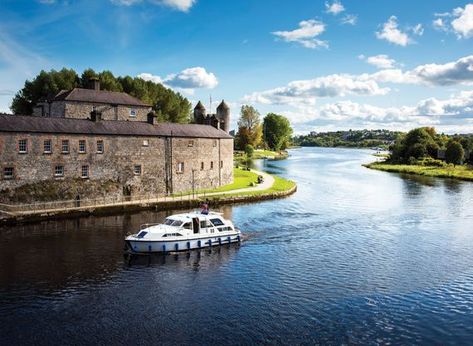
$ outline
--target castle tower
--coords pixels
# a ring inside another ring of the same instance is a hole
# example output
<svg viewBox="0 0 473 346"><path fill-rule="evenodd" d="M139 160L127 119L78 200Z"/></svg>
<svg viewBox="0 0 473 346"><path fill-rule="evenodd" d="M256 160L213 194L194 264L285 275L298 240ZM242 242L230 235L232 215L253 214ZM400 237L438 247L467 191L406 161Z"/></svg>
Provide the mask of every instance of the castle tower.
<svg viewBox="0 0 473 346"><path fill-rule="evenodd" d="M226 104L224 100L223 100L217 108L217 112L216 114L218 119L220 123L220 129L221 129L226 132L229 133L230 125L230 109L228 105Z"/></svg>
<svg viewBox="0 0 473 346"><path fill-rule="evenodd" d="M194 110L194 122L197 124L204 124L207 116L206 114L206 110L203 104L199 101L195 107Z"/></svg>

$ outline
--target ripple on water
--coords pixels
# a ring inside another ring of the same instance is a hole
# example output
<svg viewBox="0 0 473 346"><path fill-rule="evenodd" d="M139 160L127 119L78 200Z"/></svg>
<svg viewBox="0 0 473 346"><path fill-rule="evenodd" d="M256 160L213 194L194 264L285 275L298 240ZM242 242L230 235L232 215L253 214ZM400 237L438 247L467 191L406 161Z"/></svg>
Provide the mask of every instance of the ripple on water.
<svg viewBox="0 0 473 346"><path fill-rule="evenodd" d="M277 172L298 182L298 192L287 199L230 207L224 210L249 237L240 245L182 255L123 258L123 236L143 223L161 221L167 213L142 212L137 214L42 223L0 230L0 344L59 344L65 340L72 344L251 344L349 344L438 344L469 343L473 335L473 213L470 205L473 200L473 184L455 184L436 179L419 179L363 169L359 164L370 159L370 151L321 149L295 150L289 160L265 163L262 168Z"/></svg>

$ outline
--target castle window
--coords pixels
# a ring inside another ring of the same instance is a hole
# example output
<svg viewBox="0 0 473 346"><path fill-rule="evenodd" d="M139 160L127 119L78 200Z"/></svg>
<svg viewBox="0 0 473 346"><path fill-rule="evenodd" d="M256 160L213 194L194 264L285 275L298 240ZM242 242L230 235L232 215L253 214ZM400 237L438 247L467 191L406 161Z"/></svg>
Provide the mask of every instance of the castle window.
<svg viewBox="0 0 473 346"><path fill-rule="evenodd" d="M136 117L137 111L136 113L136 109L132 108L130 110L130 117Z"/></svg>
<svg viewBox="0 0 473 346"><path fill-rule="evenodd" d="M26 139L22 139L20 140L19 141L19 146L18 144L19 153L22 154L27 153L27 141Z"/></svg>
<svg viewBox="0 0 473 346"><path fill-rule="evenodd" d="M220 168L223 168L223 161L220 161Z"/></svg>
<svg viewBox="0 0 473 346"><path fill-rule="evenodd" d="M177 173L184 173L184 162L179 162L177 165Z"/></svg>
<svg viewBox="0 0 473 346"><path fill-rule="evenodd" d="M213 147L216 147L217 145L217 140L213 140Z"/></svg>
<svg viewBox="0 0 473 346"><path fill-rule="evenodd" d="M62 140L62 153L65 154L69 153L69 140Z"/></svg>
<svg viewBox="0 0 473 346"><path fill-rule="evenodd" d="M212 160L210 163L210 169L213 169L214 168L214 164Z"/></svg>
<svg viewBox="0 0 473 346"><path fill-rule="evenodd" d="M54 176L57 177L63 177L64 175L64 166L60 165L56 165L58 166L55 166Z"/></svg>
<svg viewBox="0 0 473 346"><path fill-rule="evenodd" d="M84 140L79 140L79 153L86 153L86 141Z"/></svg>
<svg viewBox="0 0 473 346"><path fill-rule="evenodd" d="M13 179L14 175L14 168L12 167L5 167L4 170L4 179Z"/></svg>
<svg viewBox="0 0 473 346"><path fill-rule="evenodd" d="M149 140L143 140L143 145L144 147L148 147L149 145Z"/></svg>
<svg viewBox="0 0 473 346"><path fill-rule="evenodd" d="M48 140L44 140L43 146L44 152L45 154L49 154L52 153L52 146L51 141L49 138Z"/></svg>
<svg viewBox="0 0 473 346"><path fill-rule="evenodd" d="M102 154L104 151L104 144L103 140L98 140L97 143L97 153Z"/></svg>
<svg viewBox="0 0 473 346"><path fill-rule="evenodd" d="M89 166L87 165L85 165L81 167L81 177L84 178L88 178L89 176Z"/></svg>
<svg viewBox="0 0 473 346"><path fill-rule="evenodd" d="M141 175L142 173L142 166L140 165L134 165L134 167L133 171L135 175Z"/></svg>
<svg viewBox="0 0 473 346"><path fill-rule="evenodd" d="M194 141L193 140L189 140L188 145L188 147L193 147L194 145Z"/></svg>
<svg viewBox="0 0 473 346"><path fill-rule="evenodd" d="M201 170L204 170L204 162L201 162Z"/></svg>

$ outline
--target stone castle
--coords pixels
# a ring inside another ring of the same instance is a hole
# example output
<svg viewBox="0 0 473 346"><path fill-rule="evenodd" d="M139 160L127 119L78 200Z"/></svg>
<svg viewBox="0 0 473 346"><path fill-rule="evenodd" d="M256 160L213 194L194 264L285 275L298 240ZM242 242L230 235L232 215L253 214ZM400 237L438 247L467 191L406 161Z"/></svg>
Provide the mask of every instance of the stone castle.
<svg viewBox="0 0 473 346"><path fill-rule="evenodd" d="M93 80L88 89L78 88L61 92L37 103L32 116L0 114L0 164L1 172L0 189L1 201L28 201L48 199L48 191L54 191L65 199L78 195L82 198L93 198L105 195L128 196L148 194L166 195L218 187L233 182L233 138L228 134L230 115L229 107L223 101L217 110L217 115L207 116L202 104L198 103L194 111L195 124L156 123L151 106L125 93L100 90L100 82Z"/></svg>

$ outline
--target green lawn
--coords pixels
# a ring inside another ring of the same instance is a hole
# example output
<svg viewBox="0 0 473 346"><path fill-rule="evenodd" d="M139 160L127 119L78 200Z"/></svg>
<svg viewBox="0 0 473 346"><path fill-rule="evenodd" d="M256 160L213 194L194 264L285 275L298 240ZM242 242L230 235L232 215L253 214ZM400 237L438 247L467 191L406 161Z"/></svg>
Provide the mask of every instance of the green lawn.
<svg viewBox="0 0 473 346"><path fill-rule="evenodd" d="M447 178L452 178L464 180L473 181L473 169L471 166L463 165L459 166L437 167L432 166L412 165L390 164L381 162L379 163L376 162L364 165L365 167L384 171L391 172L413 174L421 175L425 176Z"/></svg>
<svg viewBox="0 0 473 346"><path fill-rule="evenodd" d="M210 199L215 200L223 199L228 197L251 196L258 196L271 194L275 194L289 191L296 187L296 183L292 181L284 179L280 177L273 175L275 181L272 187L268 189L264 190L251 191L243 192L239 192L237 191L222 195L209 196Z"/></svg>
<svg viewBox="0 0 473 346"><path fill-rule="evenodd" d="M275 182L271 188L264 190L242 192L238 192L239 189L251 187L251 183L256 183L258 175L255 173L250 171L246 171L238 168L234 168L234 183L214 189L200 190L195 192L198 193L196 194L222 192L230 192L227 194L220 196L220 198L234 196L246 195L249 196L264 195L270 193L275 193L288 191L295 187L295 182L273 175ZM176 196L193 194L191 191L186 193L175 195ZM209 198L219 198L217 195Z"/></svg>

